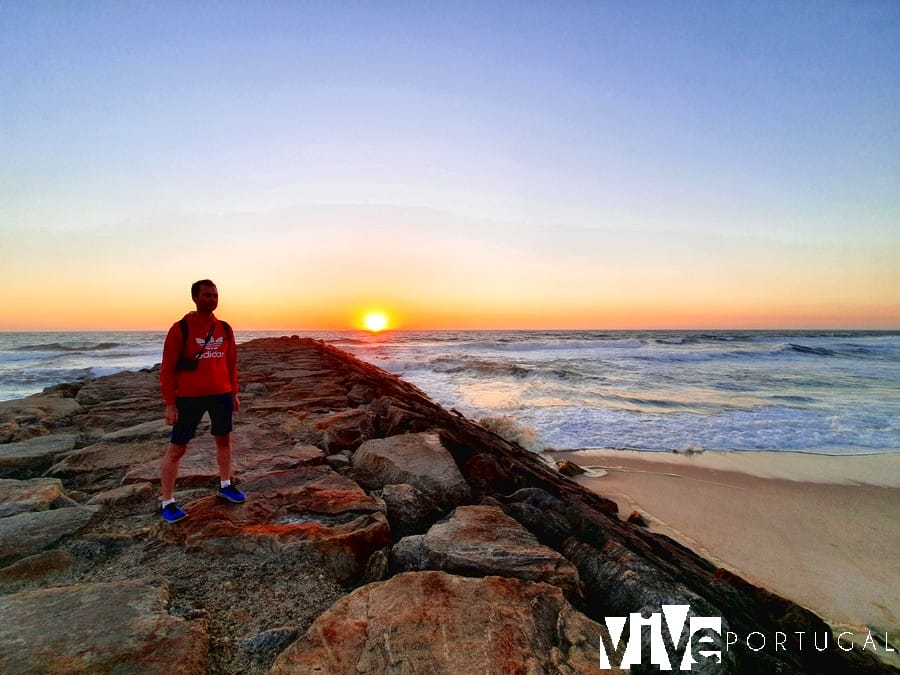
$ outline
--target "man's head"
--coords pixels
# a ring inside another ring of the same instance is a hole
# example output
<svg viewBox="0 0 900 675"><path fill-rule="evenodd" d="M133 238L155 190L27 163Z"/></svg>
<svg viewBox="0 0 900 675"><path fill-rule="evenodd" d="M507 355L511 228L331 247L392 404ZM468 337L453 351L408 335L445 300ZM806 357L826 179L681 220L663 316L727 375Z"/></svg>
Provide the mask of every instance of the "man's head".
<svg viewBox="0 0 900 675"><path fill-rule="evenodd" d="M212 312L217 308L218 300L218 294L216 286L210 279L203 279L193 283L191 287L191 294L199 312Z"/></svg>

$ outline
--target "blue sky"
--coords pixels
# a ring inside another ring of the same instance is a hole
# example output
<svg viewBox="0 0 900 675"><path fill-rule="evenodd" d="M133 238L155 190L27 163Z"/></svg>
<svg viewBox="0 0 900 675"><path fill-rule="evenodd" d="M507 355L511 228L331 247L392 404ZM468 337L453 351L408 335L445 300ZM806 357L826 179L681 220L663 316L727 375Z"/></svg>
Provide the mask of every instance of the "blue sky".
<svg viewBox="0 0 900 675"><path fill-rule="evenodd" d="M112 260L132 255L139 266L157 264L144 250L178 246L187 227L204 232L265 229L271 258L289 268L288 251L318 247L333 264L318 271L333 286L327 270L340 266L340 248L326 245L327 234L297 219L293 235L283 215L299 208L338 207L345 217L329 223L365 240L378 231L372 254L399 266L390 243L406 230L370 221L374 208L404 209L414 228L435 235L420 241L427 267L464 270L494 288L504 280L479 270L491 261L464 253L467 246L502 255L505 240L553 279L593 252L618 251L621 268L590 271L560 290L560 298L591 327L603 327L603 299L576 296L579 283L633 288L650 312L654 293L628 276L678 278L677 270L703 269L707 284L726 289L739 281L708 268L708 259L751 251L743 286L770 275L752 298L759 307L778 285L791 294L835 278L859 285L838 299L844 313L804 298L797 321L866 322L857 315L871 310L879 325L900 325L900 4L890 2L691 3L644 2L346 3L5 2L0 9L0 242L36 280L52 272L59 232L92 244L83 261L109 256L108 274L120 274ZM226 264L257 270L242 246L225 250L216 251ZM20 276L5 279L24 307L33 295ZM333 301L350 302L369 287L361 277ZM403 305L400 280L381 291ZM722 308L701 293L711 322ZM280 281L260 268L264 293ZM504 287L489 297L502 304L516 289ZM673 238L681 243L677 261L667 254ZM160 263L167 279L179 269ZM547 308L534 306L535 321Z"/></svg>

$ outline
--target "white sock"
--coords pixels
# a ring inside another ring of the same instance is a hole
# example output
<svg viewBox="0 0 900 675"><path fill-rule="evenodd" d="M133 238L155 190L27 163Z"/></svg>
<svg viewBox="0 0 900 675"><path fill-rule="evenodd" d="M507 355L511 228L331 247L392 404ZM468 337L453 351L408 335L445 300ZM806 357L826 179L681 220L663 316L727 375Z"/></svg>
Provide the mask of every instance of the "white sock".
<svg viewBox="0 0 900 675"><path fill-rule="evenodd" d="M231 485L231 481L229 480L223 480L221 481L220 482L220 487L223 488L227 487L227 486Z"/></svg>
<svg viewBox="0 0 900 675"><path fill-rule="evenodd" d="M175 499L173 498L174 499L164 500L161 505L164 509L167 505L175 503Z"/></svg>

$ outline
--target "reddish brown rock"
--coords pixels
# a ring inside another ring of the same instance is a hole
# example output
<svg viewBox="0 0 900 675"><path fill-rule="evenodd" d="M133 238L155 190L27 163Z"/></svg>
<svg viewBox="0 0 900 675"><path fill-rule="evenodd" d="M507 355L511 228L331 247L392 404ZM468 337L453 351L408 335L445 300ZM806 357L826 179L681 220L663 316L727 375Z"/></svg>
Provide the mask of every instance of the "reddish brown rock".
<svg viewBox="0 0 900 675"><path fill-rule="evenodd" d="M560 553L546 546L541 545L531 533L497 507L489 506L460 506L447 519L437 523L424 535L410 536L401 540L392 550L392 560L397 567L404 570L439 570L471 576L502 576L544 582L560 587L570 596L577 597L581 595L578 572Z"/></svg>
<svg viewBox="0 0 900 675"><path fill-rule="evenodd" d="M355 408L341 411L324 416L316 420L315 427L321 434L323 449L332 454L345 449L356 449L365 441L373 437L374 433L374 414L365 409Z"/></svg>
<svg viewBox="0 0 900 675"><path fill-rule="evenodd" d="M30 511L41 511L61 507L78 505L64 494L62 482L56 479L48 478L37 478L24 481L8 479L0 479L0 518Z"/></svg>
<svg viewBox="0 0 900 675"><path fill-rule="evenodd" d="M184 505L190 517L174 526L159 525L155 531L161 539L186 546L216 551L240 551L264 554L274 550L297 549L318 552L339 581L348 581L362 575L372 554L390 544L390 531L387 521L378 504L355 483L337 474L328 467L316 466L268 474L240 484L247 497L246 503L239 505L231 504L215 496L205 497Z"/></svg>
<svg viewBox="0 0 900 675"><path fill-rule="evenodd" d="M55 572L69 568L72 563L72 556L68 551L61 549L54 549L26 557L0 570L0 584L14 584L14 582L39 580Z"/></svg>
<svg viewBox="0 0 900 675"><path fill-rule="evenodd" d="M378 480L381 486L404 483L411 485L442 506L451 507L466 503L471 499L471 491L449 452L442 446L439 435L430 433L414 433L382 439L375 439L365 442L352 456L352 465L367 472Z"/></svg>
<svg viewBox="0 0 900 675"><path fill-rule="evenodd" d="M338 673L375 672L508 674L512 673L600 673L599 654L602 627L573 609L556 586L495 577L472 579L435 572L402 573L388 581L366 585L341 600L317 619L304 636L279 656L270 672L274 674L306 672Z"/></svg>
<svg viewBox="0 0 900 675"><path fill-rule="evenodd" d="M564 475L569 476L574 476L584 474L585 470L576 464L568 460L560 460L556 465L559 472Z"/></svg>
<svg viewBox="0 0 900 675"><path fill-rule="evenodd" d="M161 675L205 673L209 637L201 626L172 616L166 612L167 594L165 587L155 587L139 582L100 583L24 592L7 596L0 603L0 673L103 673L112 672L157 673Z"/></svg>
<svg viewBox="0 0 900 675"><path fill-rule="evenodd" d="M232 477L236 480L248 480L270 472L288 470L304 466L324 464L325 453L319 448L301 443L290 446L278 445L258 438L257 433L251 430L239 429L233 433ZM180 463L177 485L179 488L215 486L219 476L214 439L208 435L197 436ZM122 479L124 483L146 482L159 483L160 461L166 445L158 446L155 459L131 466Z"/></svg>

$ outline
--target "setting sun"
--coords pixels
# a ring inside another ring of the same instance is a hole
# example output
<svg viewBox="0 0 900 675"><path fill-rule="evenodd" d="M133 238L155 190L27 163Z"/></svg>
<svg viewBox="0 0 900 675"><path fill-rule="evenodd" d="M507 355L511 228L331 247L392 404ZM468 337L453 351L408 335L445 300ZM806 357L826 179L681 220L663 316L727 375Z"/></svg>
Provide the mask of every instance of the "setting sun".
<svg viewBox="0 0 900 675"><path fill-rule="evenodd" d="M365 315L364 320L364 325L367 330L374 332L378 332L384 330L388 324L388 317L382 312L370 312Z"/></svg>

